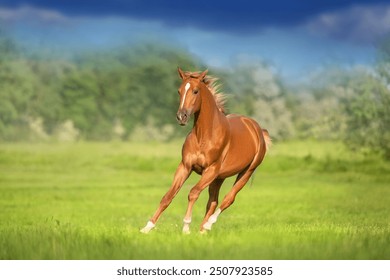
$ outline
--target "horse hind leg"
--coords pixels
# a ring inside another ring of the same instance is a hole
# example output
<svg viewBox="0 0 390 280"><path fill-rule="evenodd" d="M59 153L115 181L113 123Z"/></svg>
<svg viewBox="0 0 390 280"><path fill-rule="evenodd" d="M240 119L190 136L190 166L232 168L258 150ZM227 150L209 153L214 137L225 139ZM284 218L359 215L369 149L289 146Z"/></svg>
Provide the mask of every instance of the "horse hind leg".
<svg viewBox="0 0 390 280"><path fill-rule="evenodd" d="M201 232L204 232L203 227L203 226L208 220L213 213L214 213L218 203L219 192L222 185L224 181L224 179L216 179L210 184L209 189L209 199L206 208L206 212L200 228Z"/></svg>
<svg viewBox="0 0 390 280"><path fill-rule="evenodd" d="M271 143L269 136L268 131L262 131L258 124L252 124L255 132L253 135L255 142L258 147L256 154L251 163L242 171L238 175L234 184L232 188L225 196L222 202L220 207L209 217L206 223L205 222L201 231L207 230L211 230L212 226L217 220L219 215L230 206L234 203L237 193L243 188L250 178L258 166L260 165L264 158L267 147L267 145Z"/></svg>
<svg viewBox="0 0 390 280"><path fill-rule="evenodd" d="M202 232L206 230L211 230L212 226L217 220L219 215L230 206L232 205L238 192L243 188L248 181L255 170L256 169L253 169L247 168L238 175L236 180L232 188L225 196L222 202L220 207L217 209L215 211L208 219L206 223L204 223L201 230Z"/></svg>

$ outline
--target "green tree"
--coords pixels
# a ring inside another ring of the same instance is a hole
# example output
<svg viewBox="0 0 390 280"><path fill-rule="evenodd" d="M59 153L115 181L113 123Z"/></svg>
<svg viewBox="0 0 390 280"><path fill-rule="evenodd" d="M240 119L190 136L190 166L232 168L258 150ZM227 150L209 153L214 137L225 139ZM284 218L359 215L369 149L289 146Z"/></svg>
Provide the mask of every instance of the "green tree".
<svg viewBox="0 0 390 280"><path fill-rule="evenodd" d="M29 119L34 111L31 105L38 83L36 77L32 71L29 64L26 60L19 59L1 63L0 68L0 120L0 137L4 140L17 140L21 134L26 138L28 133Z"/></svg>
<svg viewBox="0 0 390 280"><path fill-rule="evenodd" d="M175 112L177 108L178 99L176 94L179 83L177 76L177 66L182 66L186 68L194 68L195 63L192 57L187 53L168 46L158 46L147 44L128 49L121 49L114 52L103 52L83 54L76 59L76 67L65 76L60 92L64 110L63 119L71 119L86 139L110 139L119 135L111 132L119 127L121 137L126 138L131 135L136 127L144 126L147 130L153 125L157 127L175 124Z"/></svg>
<svg viewBox="0 0 390 280"><path fill-rule="evenodd" d="M346 99L344 104L347 115L347 132L345 136L345 140L348 146L356 149L361 148L368 148L372 150L377 151L383 154L385 158L390 159L390 89L377 77L371 74L367 74L356 78L350 86L352 90L352 94Z"/></svg>
<svg viewBox="0 0 390 280"><path fill-rule="evenodd" d="M237 63L234 67L232 71L224 74L224 79L227 86L227 90L231 97L230 99L231 111L235 113L241 113L252 117L259 121L260 125L268 129L270 134L273 139L283 140L291 138L295 135L295 130L292 113L288 105L288 95L278 75L274 73L268 65L260 62L252 62L248 63Z"/></svg>
<svg viewBox="0 0 390 280"><path fill-rule="evenodd" d="M351 92L344 101L344 106L347 117L346 119L347 131L345 135L345 140L349 147L357 149L364 148L377 151L383 154L385 158L390 160L390 37L382 43L378 50L378 62L374 71L359 74L349 81L348 86Z"/></svg>
<svg viewBox="0 0 390 280"><path fill-rule="evenodd" d="M331 67L327 67L322 70L312 74L308 82L293 89L294 98L292 104L293 118L297 131L298 138L312 138L320 140L343 140L344 135L346 128L346 113L342 105L345 98L350 95L351 91L350 86L350 82L363 70L359 69L353 69L347 70L335 66Z"/></svg>

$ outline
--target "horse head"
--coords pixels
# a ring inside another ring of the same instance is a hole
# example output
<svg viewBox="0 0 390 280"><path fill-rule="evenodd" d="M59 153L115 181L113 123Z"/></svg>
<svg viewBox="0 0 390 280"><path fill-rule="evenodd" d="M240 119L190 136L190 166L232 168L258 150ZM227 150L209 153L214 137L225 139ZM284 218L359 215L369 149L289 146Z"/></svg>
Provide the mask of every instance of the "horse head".
<svg viewBox="0 0 390 280"><path fill-rule="evenodd" d="M200 110L201 100L201 91L204 90L205 85L204 80L208 71L207 69L201 73L193 73L185 72L178 68L178 72L181 79L182 79L182 83L178 90L180 98L180 103L179 108L177 114L177 120L179 124L183 126L187 124L192 114L196 113Z"/></svg>

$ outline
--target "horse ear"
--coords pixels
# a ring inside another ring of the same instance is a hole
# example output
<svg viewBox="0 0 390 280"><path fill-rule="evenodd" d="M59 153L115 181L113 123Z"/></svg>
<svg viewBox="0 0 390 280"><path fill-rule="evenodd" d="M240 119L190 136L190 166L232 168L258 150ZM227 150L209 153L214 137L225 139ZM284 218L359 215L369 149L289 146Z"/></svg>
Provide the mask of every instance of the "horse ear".
<svg viewBox="0 0 390 280"><path fill-rule="evenodd" d="M208 72L208 69L207 69L201 73L199 77L200 80L204 82L206 82L204 80Z"/></svg>
<svg viewBox="0 0 390 280"><path fill-rule="evenodd" d="M179 66L178 68L178 72L181 79L184 80L186 76L185 75L181 68Z"/></svg>

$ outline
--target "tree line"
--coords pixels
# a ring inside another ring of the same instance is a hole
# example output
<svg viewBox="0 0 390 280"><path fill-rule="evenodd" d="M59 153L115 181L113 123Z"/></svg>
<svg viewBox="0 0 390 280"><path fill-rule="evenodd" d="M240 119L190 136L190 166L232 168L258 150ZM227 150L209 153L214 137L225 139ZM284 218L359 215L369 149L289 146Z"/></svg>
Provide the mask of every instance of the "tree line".
<svg viewBox="0 0 390 280"><path fill-rule="evenodd" d="M110 140L115 139L140 141L149 140L166 141L183 136L189 131L176 126L175 114L179 100L176 92L180 82L177 73L177 66L190 70L201 70L207 68L207 62L203 62L185 50L162 44L145 44L102 51L92 51L75 54L70 58L51 57L38 54L27 54L10 38L0 31L0 141L43 141ZM252 116L268 129L275 140L300 139L308 138L345 141L351 149L375 150L390 159L390 40L386 40L378 49L378 60L374 68L356 67L347 69L340 67L328 67L309 77L307 82L292 86L282 80L279 75L263 62L237 62L227 69L210 69L209 73L220 78L223 90L228 96L227 111Z"/></svg>

